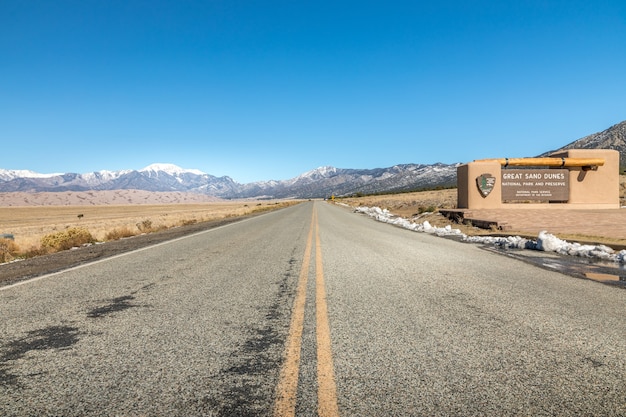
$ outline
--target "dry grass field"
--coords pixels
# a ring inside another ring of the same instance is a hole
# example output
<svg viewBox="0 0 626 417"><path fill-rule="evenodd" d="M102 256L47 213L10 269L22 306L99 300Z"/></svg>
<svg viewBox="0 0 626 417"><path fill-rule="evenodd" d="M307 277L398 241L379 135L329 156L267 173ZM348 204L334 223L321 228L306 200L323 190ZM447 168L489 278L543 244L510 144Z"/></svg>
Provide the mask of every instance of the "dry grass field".
<svg viewBox="0 0 626 417"><path fill-rule="evenodd" d="M387 195L382 195L348 198L342 198L341 201L352 206L376 206L390 210L393 214L407 218L411 218L428 211L434 211L438 209L449 208L455 208L457 201L457 189L451 189Z"/></svg>
<svg viewBox="0 0 626 417"><path fill-rule="evenodd" d="M243 215L262 210L269 210L295 203L274 201L254 202L239 201L237 202L217 202L198 204L118 205L78 206L60 206L50 205L44 206L0 207L0 233L14 234L14 242L21 251L29 251L39 246L43 236L77 227L87 229L97 241L109 240L106 235L116 236L115 231L125 231L124 235L133 235L181 225Z"/></svg>
<svg viewBox="0 0 626 417"><path fill-rule="evenodd" d="M354 206L376 206L389 209L392 212L397 215L408 218L420 212L430 208L445 209L456 208L457 200L457 188L450 189L416 192L412 193L385 195L380 195L350 198L341 198L342 201ZM626 206L626 175L620 175L620 200L622 206Z"/></svg>
<svg viewBox="0 0 626 417"><path fill-rule="evenodd" d="M371 207L378 207L389 210L392 214L418 222L428 221L432 225L438 227L443 227L450 224L450 220L438 213L438 209L445 209L456 208L457 198L457 188L440 190L425 191L410 193L342 198L336 200L354 207L364 206ZM453 226L470 235L490 234L492 231L459 224Z"/></svg>
<svg viewBox="0 0 626 417"><path fill-rule="evenodd" d="M371 207L376 206L387 209L393 214L419 222L427 221L434 226L443 227L450 224L450 220L439 214L436 210L456 208L457 198L457 189L445 189L445 190L427 191L402 194L370 196L338 199L339 201L354 207L363 206ZM591 241L620 246L626 244L626 235L621 238L592 235L588 233L573 234L569 233L560 233L561 238L579 241ZM453 225L467 235L477 235L492 234L496 231L477 228L463 224L457 224ZM626 175L620 175L620 191L619 191L621 206L626 207Z"/></svg>
<svg viewBox="0 0 626 417"><path fill-rule="evenodd" d="M41 249L41 241L44 236L77 228L86 229L99 242L183 225L244 215L261 210L270 210L298 202L292 201L232 201L198 202L193 200L198 196L146 193L115 193L111 196L99 192L91 195L83 193L70 193L63 196L58 193L50 193L38 196L21 193L9 197L6 193L0 201L0 234L12 234L15 240L10 242L11 252L19 254L34 253ZM393 214L419 222L428 221L435 226L442 227L450 224L450 220L437 213L439 209L456 207L457 189L439 190L400 194L344 198L337 200L351 206L376 206L388 209ZM495 232L462 224L454 225L468 235L489 234ZM626 207L626 176L620 176L620 197L622 205ZM149 204L154 201L162 203Z"/></svg>

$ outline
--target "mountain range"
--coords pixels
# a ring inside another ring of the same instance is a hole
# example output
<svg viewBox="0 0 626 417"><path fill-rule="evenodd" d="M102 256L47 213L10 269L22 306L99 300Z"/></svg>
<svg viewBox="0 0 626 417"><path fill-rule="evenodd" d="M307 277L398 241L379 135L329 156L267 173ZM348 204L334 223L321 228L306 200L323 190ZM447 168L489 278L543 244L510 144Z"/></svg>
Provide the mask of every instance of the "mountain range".
<svg viewBox="0 0 626 417"><path fill-rule="evenodd" d="M158 192L170 191L198 193L227 199L240 198L314 198L361 193L368 194L386 191L394 192L411 190L419 188L456 184L456 164L435 164L431 165L415 164L397 165L389 168L373 169L342 169L331 167L322 167L309 171L289 180L256 182L244 184L239 183L227 176L218 177L196 170L184 169L172 164L153 164L140 170L102 171L83 174L68 173L64 174L41 174L30 171L0 170L0 192L48 192L133 189Z"/></svg>
<svg viewBox="0 0 626 417"><path fill-rule="evenodd" d="M283 199L288 198L315 198L346 195L409 191L426 188L456 186L456 169L459 164L437 164L404 164L386 168L370 169L344 169L327 166L315 169L288 180L254 182L245 184L238 183L228 176L217 177L198 170L184 169L172 164L152 164L140 170L102 171L81 174L74 173L44 174L23 170L0 170L0 192L51 192L99 190L137 190L165 192L169 191L197 193L226 199L251 198ZM577 140L555 151L574 148L591 149L614 149L619 151L621 165L626 167L626 120L605 130Z"/></svg>

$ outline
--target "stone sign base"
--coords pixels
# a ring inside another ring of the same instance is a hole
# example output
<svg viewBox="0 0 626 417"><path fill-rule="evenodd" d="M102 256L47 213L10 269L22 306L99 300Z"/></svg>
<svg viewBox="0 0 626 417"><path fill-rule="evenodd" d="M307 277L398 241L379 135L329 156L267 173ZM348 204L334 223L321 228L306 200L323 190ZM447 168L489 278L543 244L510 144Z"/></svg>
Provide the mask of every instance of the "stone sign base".
<svg viewBox="0 0 626 417"><path fill-rule="evenodd" d="M500 209L505 208L526 209L557 209L561 208L574 209L614 209L620 207L619 196L619 152L614 150L599 150L573 149L562 152L551 154L546 164L539 158L528 158L529 164L524 166L523 159L516 160L516 167L509 167L507 160L480 160L461 165L457 169L457 182L458 188L457 205L458 209ZM593 161L594 165L583 165L585 160Z"/></svg>

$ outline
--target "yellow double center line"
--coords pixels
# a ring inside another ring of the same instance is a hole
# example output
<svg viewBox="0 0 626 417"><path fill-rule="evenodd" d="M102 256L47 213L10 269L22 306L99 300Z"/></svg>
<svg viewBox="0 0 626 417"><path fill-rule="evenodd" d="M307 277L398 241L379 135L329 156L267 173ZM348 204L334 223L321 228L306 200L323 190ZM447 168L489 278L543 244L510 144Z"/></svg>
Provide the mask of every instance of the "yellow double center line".
<svg viewBox="0 0 626 417"><path fill-rule="evenodd" d="M306 299L306 293L314 236L315 240L316 303L317 372L318 388L318 415L325 417L339 416L332 358L330 333L324 280L323 267L317 212L314 207L297 290L286 348L285 359L277 388L277 395L274 412L275 417L295 416L297 391Z"/></svg>

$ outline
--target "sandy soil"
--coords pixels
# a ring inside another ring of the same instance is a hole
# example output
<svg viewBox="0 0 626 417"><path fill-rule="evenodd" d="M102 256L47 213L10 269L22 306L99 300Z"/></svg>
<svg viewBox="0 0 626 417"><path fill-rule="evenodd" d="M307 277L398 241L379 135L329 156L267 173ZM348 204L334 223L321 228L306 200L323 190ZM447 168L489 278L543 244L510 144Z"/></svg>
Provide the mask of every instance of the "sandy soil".
<svg viewBox="0 0 626 417"><path fill-rule="evenodd" d="M177 204L204 203L222 201L218 198L200 194L176 192L152 192L140 190L113 190L107 191L61 192L42 192L36 193L18 192L0 193L0 207L25 206L86 206L116 205L159 204Z"/></svg>
<svg viewBox="0 0 626 417"><path fill-rule="evenodd" d="M156 232L33 258L8 264L0 265L0 285L43 274L138 248L242 219L268 210L283 207L282 203L249 201L223 202L210 197L181 193L149 193L140 191L126 190L111 192L60 193L0 193L0 233L12 233L16 235L16 243L22 245L35 244L44 234L74 226L88 227L98 239L108 229L125 226L136 228L138 223L149 220L156 225L179 226ZM338 199L338 201L353 206L376 206L389 209L394 214L420 222L427 220L433 225L441 227L450 224L450 220L440 215L436 210L456 207L456 189L401 194ZM466 225L456 224L467 235L491 234L495 231L480 229ZM626 176L621 176L620 196L622 205L626 205Z"/></svg>
<svg viewBox="0 0 626 417"><path fill-rule="evenodd" d="M226 201L207 196L185 193L153 193L131 190L109 191L49 193L0 193L0 233L13 235L14 241L1 240L17 248L17 253L12 251L8 259L28 253L40 253L41 239L46 235L63 231L70 228L79 227L87 229L100 244L83 247L73 250L40 256L0 266L0 282L35 276L103 257L217 226L270 210L278 209L298 202L290 201ZM125 230L137 236L122 239L110 238L109 233Z"/></svg>
<svg viewBox="0 0 626 417"><path fill-rule="evenodd" d="M123 239L78 248L10 263L0 264L0 286L7 285L26 279L51 273L82 264L112 256L183 236L241 220L262 213L258 212L253 214L210 221L163 230L155 233L145 234Z"/></svg>
<svg viewBox="0 0 626 417"><path fill-rule="evenodd" d="M446 189L444 190L424 191L420 192L388 195L370 196L338 199L337 201L355 207L363 206L372 207L378 207L389 210L392 214L421 223L427 221L432 225L438 227L443 227L451 223L449 219L441 215L437 210L444 209L456 208L457 198L457 189ZM493 231L478 228L462 224L455 224L454 227L459 229L464 233L468 235L485 235L493 233Z"/></svg>
<svg viewBox="0 0 626 417"><path fill-rule="evenodd" d="M456 208L457 200L457 188L451 189L418 192L412 193L359 197L355 198L342 198L341 201L354 206L377 206L382 208L386 208L395 214L406 218L410 218L430 208L445 209ZM626 206L626 175L620 175L620 200L622 206Z"/></svg>
<svg viewBox="0 0 626 417"><path fill-rule="evenodd" d="M241 201L233 202L218 201L192 204L167 204L103 205L64 205L18 206L0 207L0 233L13 234L17 245L24 250L37 246L43 236L73 227L84 227L99 241L107 240L106 235L113 230L125 228L138 234L145 223L151 225L152 230L157 230L181 225L244 215L260 209L271 208L276 205L276 201L252 202Z"/></svg>
<svg viewBox="0 0 626 417"><path fill-rule="evenodd" d="M354 207L361 206L376 206L387 209L394 214L418 222L429 221L433 226L442 227L449 225L451 221L437 212L427 213L433 210L456 208L457 198L457 189L448 189L446 190L429 191L401 194L359 197L355 198L344 198L336 200ZM604 226L600 227L615 217L616 213L610 213L611 217L594 219L597 221L590 221L592 216L602 216L602 214L592 213L590 219L586 221L580 220L578 228L571 224L561 231L556 230L551 232L562 238L580 242L601 243L616 247L626 246L626 234L620 235L623 231L615 227L605 228L607 232L605 236L596 235ZM454 224L454 227L460 229L464 234L471 235L500 234L498 231L482 229L463 224ZM626 206L626 175L621 175L620 180L620 200L622 206ZM522 235L530 237L536 235L537 231L519 230L513 230L509 233ZM520 210L520 216L527 216L531 210ZM618 219L624 218L624 213L619 213ZM542 212L543 216L548 215L548 212ZM553 215L559 215L557 211Z"/></svg>

